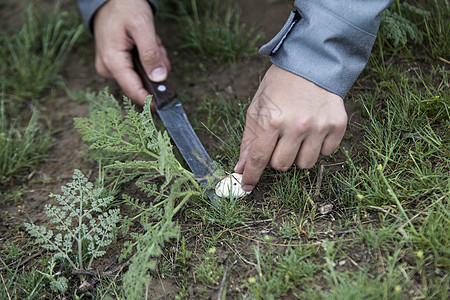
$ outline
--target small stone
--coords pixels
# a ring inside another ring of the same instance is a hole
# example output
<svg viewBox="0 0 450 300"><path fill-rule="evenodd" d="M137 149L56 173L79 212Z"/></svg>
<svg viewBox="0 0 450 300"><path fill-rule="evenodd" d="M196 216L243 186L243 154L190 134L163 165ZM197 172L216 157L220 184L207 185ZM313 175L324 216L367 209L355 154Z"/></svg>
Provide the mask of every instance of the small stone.
<svg viewBox="0 0 450 300"><path fill-rule="evenodd" d="M332 211L333 207L333 205L331 204L327 204L329 205L325 205L319 208L319 212L323 215L324 214L326 214Z"/></svg>
<svg viewBox="0 0 450 300"><path fill-rule="evenodd" d="M215 192L218 197L222 197L231 198L229 197L239 198L244 196L250 194L250 192L246 192L242 187L241 184L242 178L242 174L234 173L232 173L224 178L216 185Z"/></svg>

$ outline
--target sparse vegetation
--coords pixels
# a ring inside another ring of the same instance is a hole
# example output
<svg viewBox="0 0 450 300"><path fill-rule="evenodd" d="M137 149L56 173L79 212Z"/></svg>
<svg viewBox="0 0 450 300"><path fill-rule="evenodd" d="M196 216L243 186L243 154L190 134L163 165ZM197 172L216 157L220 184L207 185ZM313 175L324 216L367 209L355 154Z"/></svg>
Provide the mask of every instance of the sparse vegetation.
<svg viewBox="0 0 450 300"><path fill-rule="evenodd" d="M0 144L2 145L0 149L0 186L10 184L12 180L17 179L24 175L28 171L39 164L45 158L47 150L51 147L51 143L49 134L44 132L38 123L39 113L36 111L33 112L26 126L23 126L19 116L10 120L6 114L5 103L2 98L0 105Z"/></svg>
<svg viewBox="0 0 450 300"><path fill-rule="evenodd" d="M182 25L180 28L180 36L182 40L181 50L190 56L198 59L203 68L213 63L221 66L228 65L235 62L239 59L251 56L257 53L257 45L262 39L264 35L258 31L255 25L243 23L241 20L239 8L230 1L221 1L217 0L209 1L203 1L191 0L189 4L182 2L175 5L179 8L175 10L175 15L171 16L177 19Z"/></svg>
<svg viewBox="0 0 450 300"><path fill-rule="evenodd" d="M2 87L7 95L14 95L28 99L39 99L47 89L62 84L63 82L60 71L70 50L84 30L82 24L72 24L67 21L68 12L58 12L58 5L54 13L49 14L42 11L38 11L31 5L27 7L27 12L23 26L20 31L13 33L2 33L0 36L0 63L2 67L0 70L0 80L2 83Z"/></svg>

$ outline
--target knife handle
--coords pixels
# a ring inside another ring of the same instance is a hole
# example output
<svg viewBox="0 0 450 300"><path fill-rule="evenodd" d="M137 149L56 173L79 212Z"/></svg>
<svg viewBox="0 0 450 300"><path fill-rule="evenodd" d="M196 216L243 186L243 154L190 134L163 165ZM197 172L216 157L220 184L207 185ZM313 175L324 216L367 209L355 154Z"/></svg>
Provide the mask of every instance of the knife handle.
<svg viewBox="0 0 450 300"><path fill-rule="evenodd" d="M162 82L154 82L149 79L140 60L138 52L135 47L132 51L132 56L135 69L141 79L145 89L153 96L152 100L156 105L157 109L162 109L171 103L176 97L176 93L171 89L167 86L166 81Z"/></svg>

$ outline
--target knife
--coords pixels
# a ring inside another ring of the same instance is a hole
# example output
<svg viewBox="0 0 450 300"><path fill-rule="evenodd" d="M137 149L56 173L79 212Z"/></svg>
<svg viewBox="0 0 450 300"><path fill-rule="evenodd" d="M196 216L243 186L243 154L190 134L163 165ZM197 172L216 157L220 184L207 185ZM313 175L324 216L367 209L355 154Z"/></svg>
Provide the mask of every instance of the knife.
<svg viewBox="0 0 450 300"><path fill-rule="evenodd" d="M135 69L141 79L145 89L152 95L152 101L154 102L157 113L163 122L172 139L175 143L192 172L202 185L206 185L209 178L213 178L213 174L215 167L212 161L192 127L188 119L180 101L174 91L168 87L165 81L156 83L150 80L146 74L141 62L136 48L132 51L132 55ZM215 207L220 199L215 194L214 189L207 189L206 194Z"/></svg>

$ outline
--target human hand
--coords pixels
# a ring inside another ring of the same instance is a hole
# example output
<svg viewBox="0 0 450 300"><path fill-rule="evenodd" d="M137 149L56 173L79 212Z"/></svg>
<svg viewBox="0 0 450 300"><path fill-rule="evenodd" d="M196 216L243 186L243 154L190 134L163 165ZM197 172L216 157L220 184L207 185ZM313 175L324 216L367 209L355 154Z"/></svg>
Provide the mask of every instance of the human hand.
<svg viewBox="0 0 450 300"><path fill-rule="evenodd" d="M147 74L152 81L159 82L165 80L170 69L170 65L165 48L161 44L161 40L155 33L153 14L151 7L147 1L143 0L132 0L128 1L114 0L109 0L99 9L94 18L94 31L96 50L96 55L95 66L98 73L103 77L115 79L123 89L126 95L132 99L137 104L143 105L145 100L149 93L144 88L141 80L135 71L130 50L137 47L141 61Z"/></svg>
<svg viewBox="0 0 450 300"><path fill-rule="evenodd" d="M272 64L265 75L248 109L246 117L246 124L241 145L239 160L235 168L235 172L243 174L242 185L245 191L251 191L258 182L265 167L269 164L276 170L285 171L295 163L298 167L303 169L311 168L316 162L320 154L325 155L331 155L338 146L345 132L347 121L347 116L342 98L301 77Z"/></svg>

